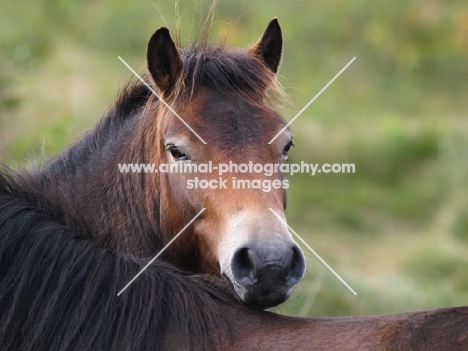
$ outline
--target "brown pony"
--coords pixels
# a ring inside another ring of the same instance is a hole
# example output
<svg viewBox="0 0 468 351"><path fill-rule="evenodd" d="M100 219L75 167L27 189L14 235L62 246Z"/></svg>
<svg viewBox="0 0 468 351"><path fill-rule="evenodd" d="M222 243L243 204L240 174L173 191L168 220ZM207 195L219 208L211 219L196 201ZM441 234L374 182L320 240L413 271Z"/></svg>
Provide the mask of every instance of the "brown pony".
<svg viewBox="0 0 468 351"><path fill-rule="evenodd" d="M275 305L283 301L304 273L304 260L301 252L288 233L268 211L269 206L284 216L285 196L283 188L268 193L252 189L186 190L188 174L129 174L120 172L117 165L126 163L185 164L211 161L216 165L230 161L242 163L249 161L262 164L283 162L291 144L291 133L287 131L269 146L269 141L286 123L268 104L267 93L274 85L274 76L279 64L282 44L280 26L273 20L258 43L246 52L201 44L180 53L165 28L158 30L151 39L148 48L149 83L207 143L200 141L144 84L129 85L121 95L115 105L92 132L42 168L26 172L0 171L0 350L94 351L123 350L405 350L468 350L468 311L466 307L385 316L342 319L305 319L288 317L246 308L245 304L262 307ZM207 208L193 225L120 296L116 293L202 208ZM196 173L202 179L213 180L213 174ZM281 173L271 178L281 181ZM232 286L241 302L234 298Z"/></svg>

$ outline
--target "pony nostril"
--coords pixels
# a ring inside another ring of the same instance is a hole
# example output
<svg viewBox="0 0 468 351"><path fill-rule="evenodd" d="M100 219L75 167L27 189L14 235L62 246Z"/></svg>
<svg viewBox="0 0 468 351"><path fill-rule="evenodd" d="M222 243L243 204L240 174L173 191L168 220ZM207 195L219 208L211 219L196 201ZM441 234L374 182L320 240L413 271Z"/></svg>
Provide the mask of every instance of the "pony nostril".
<svg viewBox="0 0 468 351"><path fill-rule="evenodd" d="M233 257L231 264L231 269L234 277L236 281L242 285L251 285L255 283L254 268L254 263L251 254L250 250L247 248L242 248L237 250Z"/></svg>
<svg viewBox="0 0 468 351"><path fill-rule="evenodd" d="M234 254L230 265L233 281L244 288L251 287L255 284L260 289L270 289L275 286L281 286L288 289L297 284L303 277L305 270L305 260L301 250L296 244L292 247L284 248L276 250L259 251L251 248L240 248Z"/></svg>
<svg viewBox="0 0 468 351"><path fill-rule="evenodd" d="M292 249L293 252L291 265L287 279L289 284L294 285L298 283L302 278L304 276L305 270L305 260L303 254L301 250L298 246L294 246Z"/></svg>

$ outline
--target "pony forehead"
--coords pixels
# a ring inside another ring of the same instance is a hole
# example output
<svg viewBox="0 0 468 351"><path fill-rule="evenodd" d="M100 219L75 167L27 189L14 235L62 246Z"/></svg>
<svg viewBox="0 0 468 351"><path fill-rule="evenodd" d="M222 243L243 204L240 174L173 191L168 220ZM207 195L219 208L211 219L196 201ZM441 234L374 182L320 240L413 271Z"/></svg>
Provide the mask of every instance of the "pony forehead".
<svg viewBox="0 0 468 351"><path fill-rule="evenodd" d="M221 45L211 46L204 44L180 50L183 67L183 74L171 98L174 103L178 99L186 102L192 98L194 93L200 88L213 88L218 94L228 96L232 99L242 100L246 99L251 100L254 94L257 100L259 96L273 106L283 102L285 95L278 83L275 74L257 57L240 48L226 47Z"/></svg>
<svg viewBox="0 0 468 351"><path fill-rule="evenodd" d="M253 104L247 100L237 101L232 101L229 96L221 96L214 90L210 88L200 88L194 95L190 106L179 109L191 127L198 131L209 145L216 146L216 150L228 150L232 152L236 150L242 150L246 147L252 147L261 153L268 153L268 141L286 125L283 116L267 105ZM169 113L163 127L167 138L181 139L182 144L188 139L196 141L196 137L189 131L185 125ZM288 128L284 134L291 133ZM280 143L283 138L279 138Z"/></svg>

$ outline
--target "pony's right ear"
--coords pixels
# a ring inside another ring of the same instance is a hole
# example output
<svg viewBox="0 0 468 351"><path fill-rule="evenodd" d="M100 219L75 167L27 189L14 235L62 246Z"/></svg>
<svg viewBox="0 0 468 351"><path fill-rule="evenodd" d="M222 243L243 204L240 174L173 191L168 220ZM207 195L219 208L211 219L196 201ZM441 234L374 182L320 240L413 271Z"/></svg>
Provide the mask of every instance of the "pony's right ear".
<svg viewBox="0 0 468 351"><path fill-rule="evenodd" d="M169 31L166 27L162 27L155 32L150 39L147 49L147 63L148 69L157 87L165 94L170 94L174 87L182 72L182 61L175 44L170 35Z"/></svg>

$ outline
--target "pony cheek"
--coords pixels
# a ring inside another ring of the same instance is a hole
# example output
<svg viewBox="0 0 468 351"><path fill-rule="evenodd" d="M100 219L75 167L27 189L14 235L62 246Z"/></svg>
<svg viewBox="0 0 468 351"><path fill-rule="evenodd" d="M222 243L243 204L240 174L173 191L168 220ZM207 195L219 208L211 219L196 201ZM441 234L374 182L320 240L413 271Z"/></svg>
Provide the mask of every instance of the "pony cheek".
<svg viewBox="0 0 468 351"><path fill-rule="evenodd" d="M161 198L172 206L180 207L180 210L185 210L188 206L191 207L191 199L192 191L187 190L186 181L184 175L174 173L161 174L161 190L162 194Z"/></svg>
<svg viewBox="0 0 468 351"><path fill-rule="evenodd" d="M221 230L217 222L216 218L210 216L214 213L207 208L199 218L194 222L193 226L195 235L200 238L203 243L209 248L211 258L212 256L216 261L217 265L219 266L219 257L218 253L222 234Z"/></svg>

